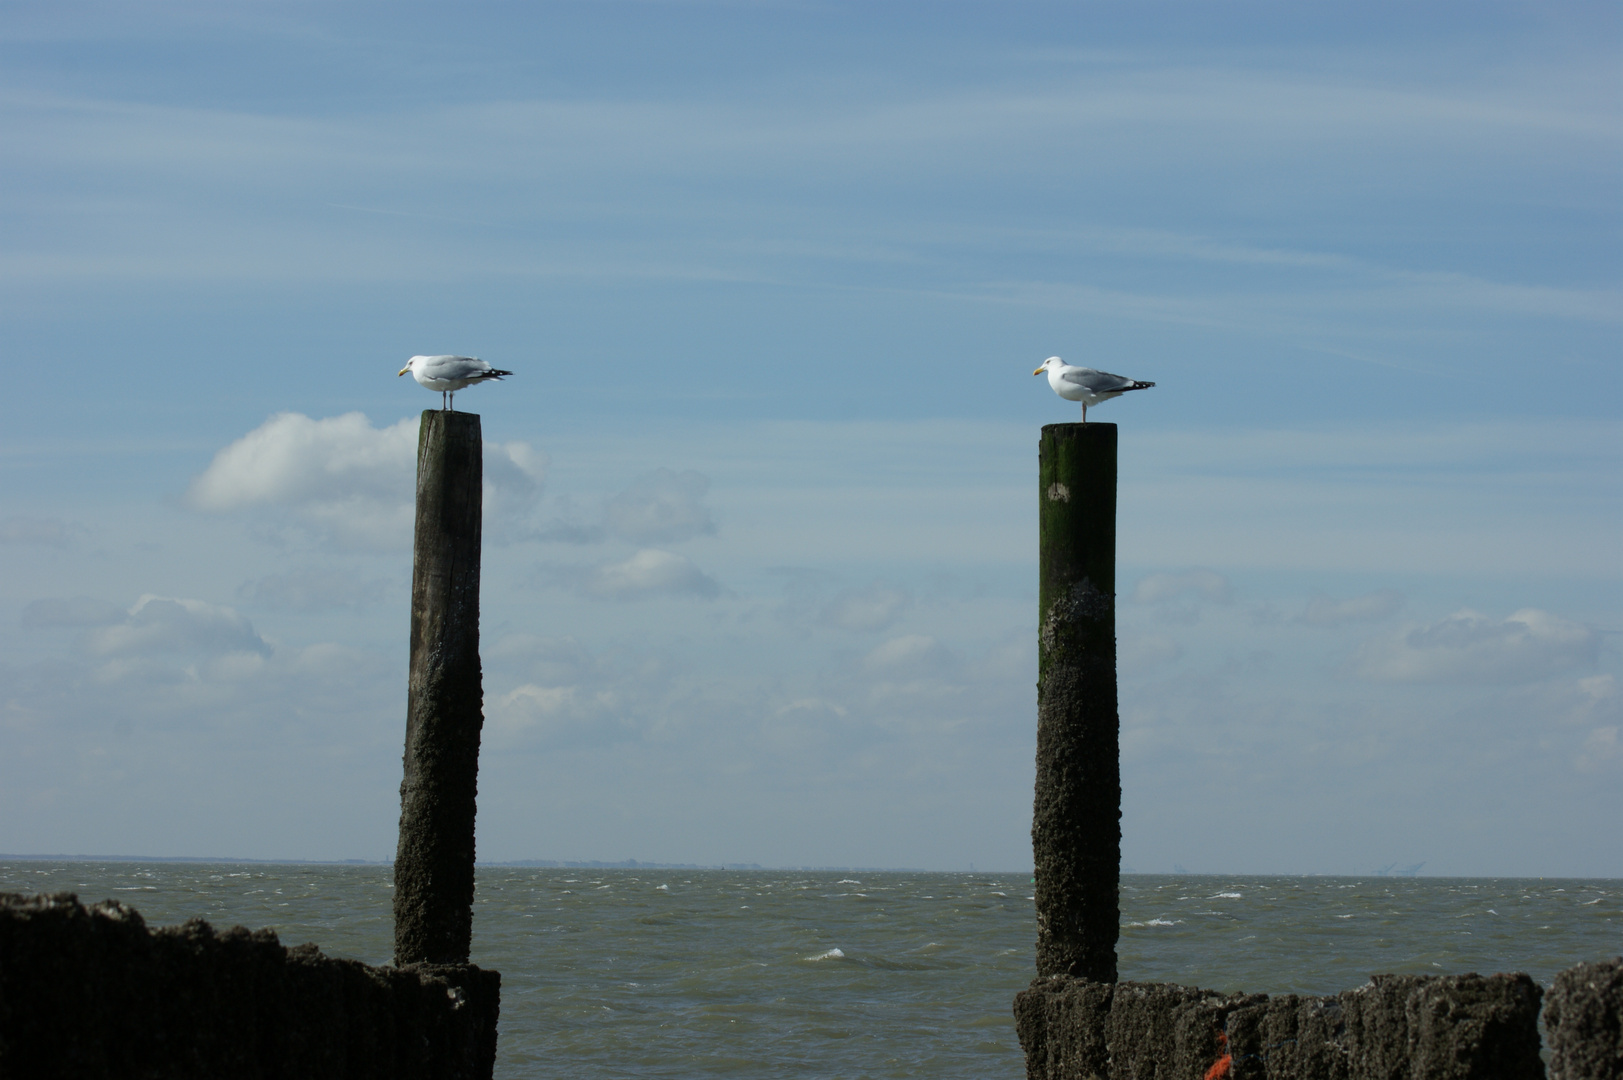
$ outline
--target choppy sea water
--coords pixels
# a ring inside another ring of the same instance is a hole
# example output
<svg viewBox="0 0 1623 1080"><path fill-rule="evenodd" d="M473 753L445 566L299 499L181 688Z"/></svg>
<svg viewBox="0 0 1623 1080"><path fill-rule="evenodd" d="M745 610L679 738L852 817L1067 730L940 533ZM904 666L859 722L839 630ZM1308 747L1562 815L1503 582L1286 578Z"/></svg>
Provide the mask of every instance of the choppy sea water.
<svg viewBox="0 0 1623 1080"><path fill-rule="evenodd" d="M1024 1074L1011 1014L1012 996L1032 979L1034 927L1029 876L948 873L547 869L480 866L472 960L503 973L498 1077L850 1077L1015 1078ZM1545 985L1564 966L1623 953L1623 880L1165 876L1126 875L1122 883L1121 977L1257 992L1331 993L1360 985L1373 972L1417 973L1525 971ZM220 926L273 927L288 946L312 940L329 954L386 964L392 951L389 866L0 861L0 891L76 892L85 903L113 897L135 906L154 927L200 916Z"/></svg>

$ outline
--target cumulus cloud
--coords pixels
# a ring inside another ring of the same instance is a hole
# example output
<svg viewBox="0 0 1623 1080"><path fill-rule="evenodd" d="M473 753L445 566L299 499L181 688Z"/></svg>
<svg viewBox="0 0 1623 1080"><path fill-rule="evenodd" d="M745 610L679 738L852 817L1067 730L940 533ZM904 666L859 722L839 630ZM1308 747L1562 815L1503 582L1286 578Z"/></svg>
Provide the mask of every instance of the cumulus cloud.
<svg viewBox="0 0 1623 1080"><path fill-rule="evenodd" d="M265 518L299 526L319 538L346 547L389 547L410 544L418 421L410 417L386 428L374 428L363 413L355 412L319 420L297 413L281 413L217 453L208 468L191 482L186 499L194 508L213 513L255 512ZM486 444L484 462L486 515L514 515L533 506L546 472L547 457L521 442Z"/></svg>
<svg viewBox="0 0 1623 1080"><path fill-rule="evenodd" d="M0 544L66 547L74 527L59 519L41 519L22 517L0 518Z"/></svg>
<svg viewBox="0 0 1623 1080"><path fill-rule="evenodd" d="M679 554L657 549L642 549L623 561L602 563L586 569L577 579L582 590L593 596L616 599L639 599L663 595L714 598L721 591L718 583L699 569L691 560Z"/></svg>
<svg viewBox="0 0 1623 1080"><path fill-rule="evenodd" d="M1232 602L1232 593L1228 580L1222 575L1210 569L1195 569L1182 573L1155 573L1142 578L1137 584L1132 595L1134 602L1151 604L1167 602L1191 594L1200 599L1213 603L1226 604Z"/></svg>
<svg viewBox="0 0 1623 1080"><path fill-rule="evenodd" d="M1392 634L1363 643L1352 664L1353 673L1371 681L1410 683L1527 683L1596 663L1600 636L1589 628L1544 611L1524 609L1499 622L1472 610L1463 610L1433 624L1405 627Z"/></svg>
<svg viewBox="0 0 1623 1080"><path fill-rule="evenodd" d="M1292 620L1301 624L1327 627L1356 622L1378 621L1396 613L1403 603L1403 596L1396 591L1388 589L1341 601L1323 595L1312 597L1303 612Z"/></svg>
<svg viewBox="0 0 1623 1080"><path fill-rule="evenodd" d="M843 591L822 609L818 619L823 624L844 629L863 631L877 631L889 627L911 604L911 596L907 591L876 580L864 588Z"/></svg>
<svg viewBox="0 0 1623 1080"><path fill-rule="evenodd" d="M342 502L359 497L392 501L410 497L418 423L407 418L385 429L375 429L363 413L356 412L319 420L297 413L276 414L259 427L218 452L206 471L193 480L187 497L198 508L221 512L258 505Z"/></svg>
<svg viewBox="0 0 1623 1080"><path fill-rule="evenodd" d="M84 641L90 653L104 657L136 656L170 652L198 652L212 654L242 652L269 655L271 648L254 630L250 622L232 608L210 604L201 600L144 595L117 622L93 627Z"/></svg>
<svg viewBox="0 0 1623 1080"><path fill-rule="evenodd" d="M300 568L285 574L270 575L242 585L237 592L240 599L269 607L308 613L344 608L362 608L375 605L384 599L391 585L387 579L364 579L355 572L311 566Z"/></svg>

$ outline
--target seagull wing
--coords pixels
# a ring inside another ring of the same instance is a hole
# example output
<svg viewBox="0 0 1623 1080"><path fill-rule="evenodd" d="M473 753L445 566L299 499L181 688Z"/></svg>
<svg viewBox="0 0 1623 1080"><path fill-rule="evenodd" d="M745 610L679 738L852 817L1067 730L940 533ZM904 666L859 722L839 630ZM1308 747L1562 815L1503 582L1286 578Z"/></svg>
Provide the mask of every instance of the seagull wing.
<svg viewBox="0 0 1623 1080"><path fill-rule="evenodd" d="M451 355L426 357L420 367L423 375L427 378L446 381L479 379L486 376L491 369L491 365L477 358Z"/></svg>
<svg viewBox="0 0 1623 1080"><path fill-rule="evenodd" d="M1134 388L1137 384L1134 380L1117 375L1084 367L1069 367L1059 375L1062 381L1079 386L1093 394L1101 394L1118 392Z"/></svg>

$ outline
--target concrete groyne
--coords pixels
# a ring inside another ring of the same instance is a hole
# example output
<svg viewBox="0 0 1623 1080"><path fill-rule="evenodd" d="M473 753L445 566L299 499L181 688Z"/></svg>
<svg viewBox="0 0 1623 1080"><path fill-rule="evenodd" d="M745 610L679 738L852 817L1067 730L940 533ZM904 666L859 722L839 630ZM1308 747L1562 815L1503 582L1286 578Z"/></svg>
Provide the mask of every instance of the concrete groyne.
<svg viewBox="0 0 1623 1080"><path fill-rule="evenodd" d="M1114 424L1046 424L1039 443L1038 698L1033 827L1037 979L1016 997L1014 1011L1029 1080L1540 1080L1546 1076L1539 1031L1541 988L1527 975L1376 976L1364 987L1327 997L1221 993L1168 984L1118 982L1121 791L1115 628L1117 441ZM1544 1013L1554 1080L1623 1080L1623 960L1571 968L1556 978Z"/></svg>
<svg viewBox="0 0 1623 1080"><path fill-rule="evenodd" d="M501 976L468 963L382 967L324 956L314 944L284 948L273 931L235 927L220 933L201 919L151 930L136 910L114 900L84 907L71 892L36 896L0 893L0 1076L116 1080L133 1077L319 1080L482 1080L493 1074Z"/></svg>
<svg viewBox="0 0 1623 1080"><path fill-rule="evenodd" d="M1169 984L1092 982L1066 975L1039 977L1016 998L1014 1011L1029 1080L1142 1080L1171 1077L1213 1080L1544 1080L1623 1080L1623 960L1580 965L1559 973L1548 995L1526 974L1417 976L1382 975L1360 988L1329 996L1226 994ZM1539 1030L1541 997L1550 1062L1546 1075Z"/></svg>

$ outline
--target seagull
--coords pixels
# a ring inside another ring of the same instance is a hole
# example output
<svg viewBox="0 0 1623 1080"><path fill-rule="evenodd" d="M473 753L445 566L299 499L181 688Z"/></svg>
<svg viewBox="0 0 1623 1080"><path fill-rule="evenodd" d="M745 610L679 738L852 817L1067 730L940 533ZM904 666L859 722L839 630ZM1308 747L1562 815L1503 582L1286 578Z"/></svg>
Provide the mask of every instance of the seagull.
<svg viewBox="0 0 1623 1080"><path fill-rule="evenodd" d="M1050 386L1063 399L1081 402L1084 424L1088 407L1130 391L1153 387L1156 383L1139 381L1090 368L1065 364L1058 356L1049 358L1033 372L1034 376L1047 373Z"/></svg>
<svg viewBox="0 0 1623 1080"><path fill-rule="evenodd" d="M412 356L397 375L411 373L418 384L428 389L442 392L442 409L454 411L454 392L470 385L492 379L498 380L512 372L493 368L489 363L474 357L448 355Z"/></svg>

